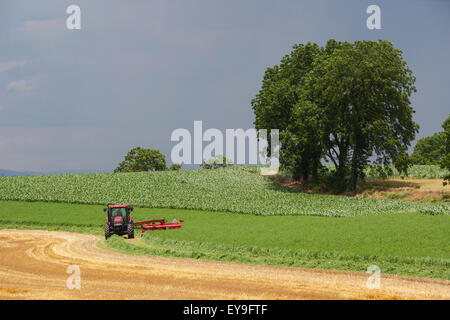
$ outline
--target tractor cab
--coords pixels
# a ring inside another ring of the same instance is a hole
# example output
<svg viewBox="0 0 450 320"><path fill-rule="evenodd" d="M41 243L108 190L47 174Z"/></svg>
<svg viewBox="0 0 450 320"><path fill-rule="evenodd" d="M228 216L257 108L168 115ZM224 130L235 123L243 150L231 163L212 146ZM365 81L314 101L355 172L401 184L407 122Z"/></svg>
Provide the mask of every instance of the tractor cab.
<svg viewBox="0 0 450 320"><path fill-rule="evenodd" d="M111 221L116 220L116 218L120 218L125 219L130 216L129 210L126 210L128 209L124 207L114 208L114 207L109 209Z"/></svg>
<svg viewBox="0 0 450 320"><path fill-rule="evenodd" d="M122 235L128 234L128 238L134 238L134 224L132 218L130 214L133 209L133 207L129 205L108 205L108 207L103 209L107 214L105 229L105 240L113 234Z"/></svg>
<svg viewBox="0 0 450 320"><path fill-rule="evenodd" d="M131 211L133 211L133 207L129 205L108 205L108 207L103 210L108 213L108 220L110 220L110 221L116 217L120 217L125 218L130 216Z"/></svg>

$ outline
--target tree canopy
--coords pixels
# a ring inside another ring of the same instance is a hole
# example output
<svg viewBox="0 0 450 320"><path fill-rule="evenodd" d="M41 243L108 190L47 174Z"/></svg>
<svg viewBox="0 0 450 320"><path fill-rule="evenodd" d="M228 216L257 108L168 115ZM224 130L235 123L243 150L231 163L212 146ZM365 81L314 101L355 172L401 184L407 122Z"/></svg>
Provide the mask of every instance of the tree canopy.
<svg viewBox="0 0 450 320"><path fill-rule="evenodd" d="M281 129L280 165L292 171L294 178L308 180L309 176L316 177L323 161L334 163L336 176L343 180L348 179L348 188L354 190L359 179L364 177L364 167L371 162L384 166L393 163L400 172L406 171L408 163L407 149L420 127L411 119L414 112L410 105L410 95L417 90L414 86L415 78L403 58L400 50L394 48L390 41L357 41L353 43L329 40L324 48L315 44L295 45L291 53L283 58L279 66L275 66L266 70L261 90L252 101L256 129Z"/></svg>
<svg viewBox="0 0 450 320"><path fill-rule="evenodd" d="M416 144L413 152L410 157L411 163L418 165L439 165L442 157L445 153L445 136L444 132L438 132L431 136L419 139Z"/></svg>
<svg viewBox="0 0 450 320"><path fill-rule="evenodd" d="M159 171L166 170L166 162L165 157L159 150L153 149L146 149L139 147L135 147L129 151L125 157L124 161L122 161L114 171L115 173L120 172L136 172Z"/></svg>

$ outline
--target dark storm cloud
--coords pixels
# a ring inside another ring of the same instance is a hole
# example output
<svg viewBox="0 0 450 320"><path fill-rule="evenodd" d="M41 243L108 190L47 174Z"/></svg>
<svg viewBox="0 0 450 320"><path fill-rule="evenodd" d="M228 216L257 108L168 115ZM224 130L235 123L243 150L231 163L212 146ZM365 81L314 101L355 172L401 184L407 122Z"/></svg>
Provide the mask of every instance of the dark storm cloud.
<svg viewBox="0 0 450 320"><path fill-rule="evenodd" d="M377 1L382 11L382 30L368 30L365 24L368 1L157 1L14 1L1 1L0 8L0 168L40 171L69 170L112 170L129 148L138 145L160 149L169 157L171 148L170 133L177 128L192 129L194 120L202 120L205 128L251 128L254 119L250 102L259 89L265 68L279 62L295 43L316 42L322 45L330 38L353 41L359 39L388 39L404 52L404 57L417 77L418 93L411 99L416 112L415 119L421 126L420 137L440 130L440 125L449 111L450 40L447 34L450 24L444 12L450 12L450 3L442 1ZM65 29L66 9L71 3L81 6L82 30Z"/></svg>

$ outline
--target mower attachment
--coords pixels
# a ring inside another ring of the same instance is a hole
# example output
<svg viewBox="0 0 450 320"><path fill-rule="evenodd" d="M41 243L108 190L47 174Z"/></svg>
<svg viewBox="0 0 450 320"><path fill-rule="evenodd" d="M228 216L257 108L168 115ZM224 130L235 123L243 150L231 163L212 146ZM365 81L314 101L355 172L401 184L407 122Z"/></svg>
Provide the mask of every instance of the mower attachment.
<svg viewBox="0 0 450 320"><path fill-rule="evenodd" d="M147 231L152 230L157 230L176 229L180 229L181 227L181 222L183 222L183 220L177 221L176 219L172 222L167 222L163 219L158 219L156 220L150 220L138 222L134 222L134 226L140 228L141 228L141 234L145 233Z"/></svg>

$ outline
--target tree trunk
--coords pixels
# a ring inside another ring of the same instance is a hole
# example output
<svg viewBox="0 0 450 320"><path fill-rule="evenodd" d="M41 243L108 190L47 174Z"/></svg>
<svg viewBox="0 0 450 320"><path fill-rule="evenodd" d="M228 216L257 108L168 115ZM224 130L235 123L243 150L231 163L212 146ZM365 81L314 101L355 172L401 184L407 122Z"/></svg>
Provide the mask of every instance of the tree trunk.
<svg viewBox="0 0 450 320"><path fill-rule="evenodd" d="M342 150L341 152L340 150L340 155L338 159L338 166L336 170L337 175L340 177L344 177L345 175L345 171L347 163L346 163L347 158L346 153L347 155L347 150Z"/></svg>
<svg viewBox="0 0 450 320"><path fill-rule="evenodd" d="M296 181L300 181L302 178L302 173L301 166L297 163L296 163L294 168L293 169L293 173L292 178Z"/></svg>
<svg viewBox="0 0 450 320"><path fill-rule="evenodd" d="M351 191L352 191L356 190L358 177L359 165L359 155L360 149L359 140L359 130L355 129L355 142L353 150L352 158L351 163L351 176L350 187Z"/></svg>
<svg viewBox="0 0 450 320"><path fill-rule="evenodd" d="M314 184L317 183L318 179L318 169L320 161L320 157L313 159L313 161L314 161L312 165L311 175L312 181Z"/></svg>
<svg viewBox="0 0 450 320"><path fill-rule="evenodd" d="M351 177L350 186L351 191L352 191L356 190L358 177L357 160L356 152L355 151L352 157Z"/></svg>
<svg viewBox="0 0 450 320"><path fill-rule="evenodd" d="M308 181L309 175L309 163L303 163L303 165L301 169L302 169L302 177L301 181L305 183L309 182Z"/></svg>

